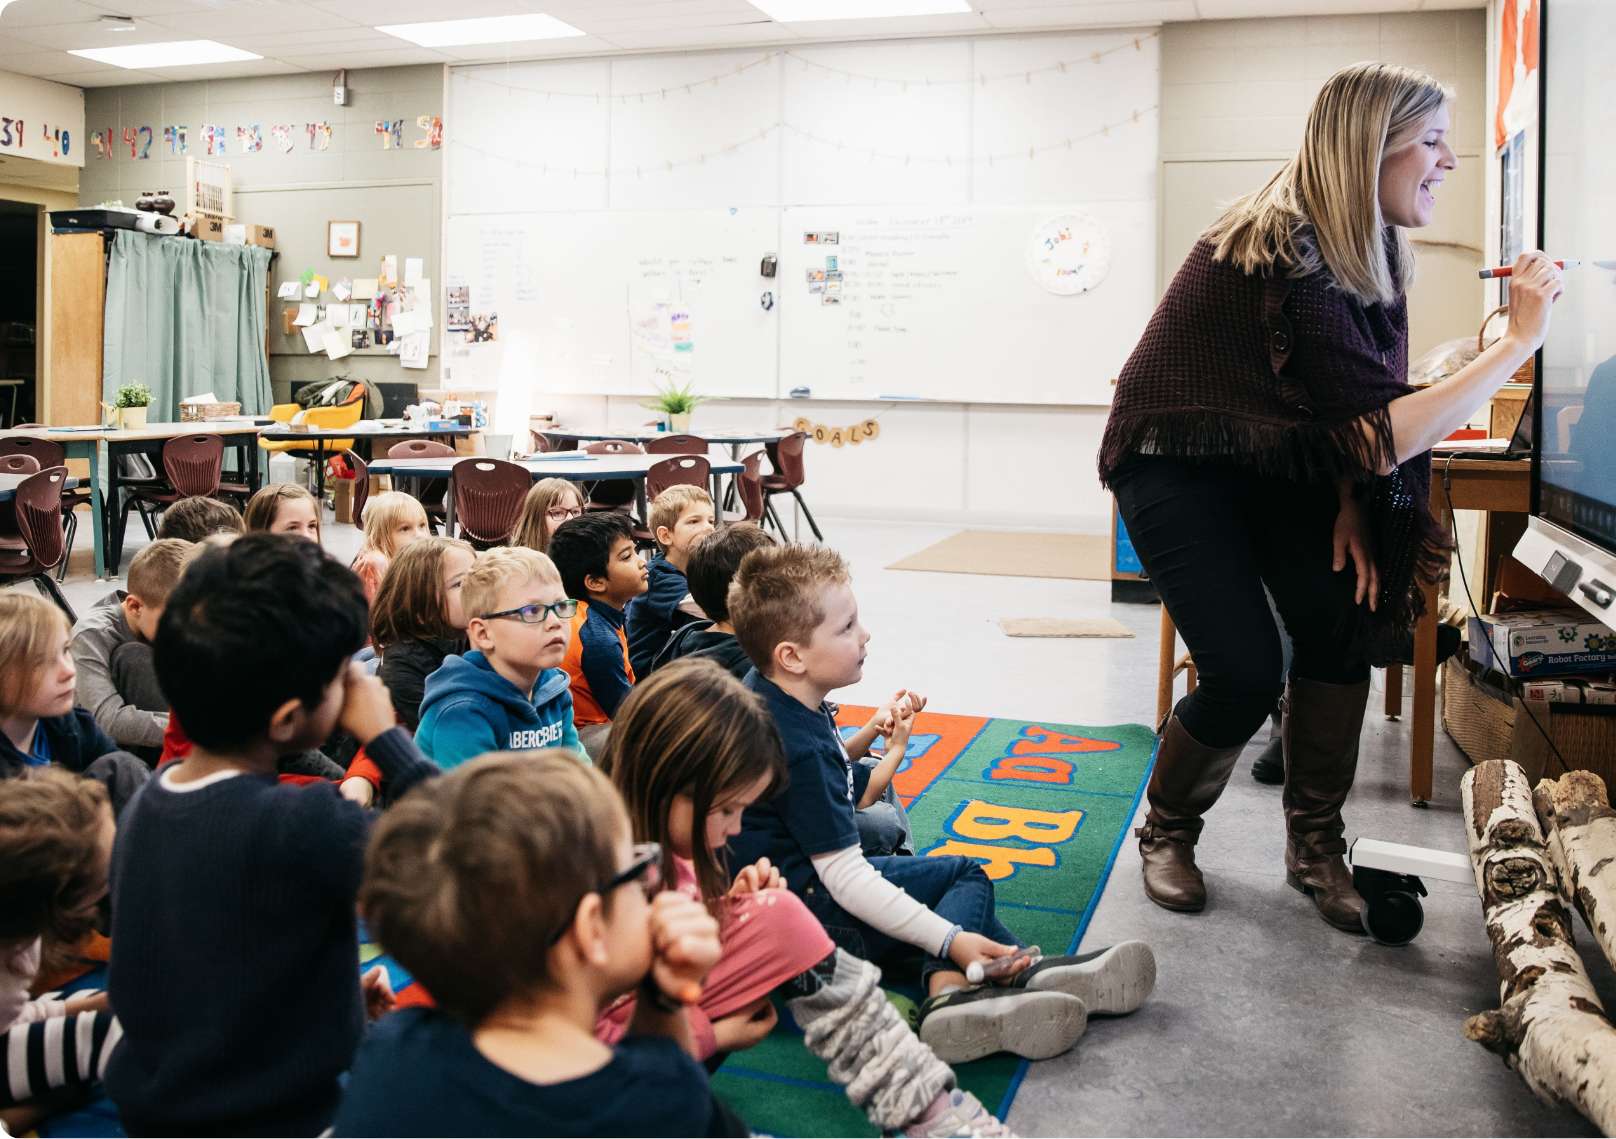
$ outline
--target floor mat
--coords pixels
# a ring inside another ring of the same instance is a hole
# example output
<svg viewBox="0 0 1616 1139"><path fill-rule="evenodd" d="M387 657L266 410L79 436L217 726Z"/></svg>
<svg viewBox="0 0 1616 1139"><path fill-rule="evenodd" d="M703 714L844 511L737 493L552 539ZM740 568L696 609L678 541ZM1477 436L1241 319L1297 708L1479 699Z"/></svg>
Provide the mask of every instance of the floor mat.
<svg viewBox="0 0 1616 1139"><path fill-rule="evenodd" d="M918 717L894 785L909 811L919 854L962 854L981 860L994 880L1000 918L1022 939L1049 952L1072 951L1080 941L1145 785L1155 735L1145 726L1084 727L925 712ZM787 1014L779 1027L758 1047L731 1057L712 1080L717 1093L756 1131L786 1136L873 1135L877 1133L805 1046ZM1009 1056L995 1056L958 1067L959 1082L1002 1118L1009 1109L1027 1064ZM83 1109L48 1120L38 1133L48 1137L123 1136L115 1107L103 1096ZM403 1005L419 995L411 976L375 942L363 941L358 952L362 969L383 963ZM845 735L868 721L874 709L847 705L838 716ZM889 987L888 997L912 1021L918 990ZM106 988L104 965L63 988Z"/></svg>
<svg viewBox="0 0 1616 1139"><path fill-rule="evenodd" d="M920 714L894 785L909 811L920 855L958 854L980 859L994 881L1000 918L1026 942L1058 954L1076 948L1097 902L1148 775L1155 736L1144 725L1089 727L928 713ZM792 1136L875 1135L875 1131L805 1047L787 1015L760 1046L730 1058L713 1078L716 1091L755 1131ZM1027 1065L1014 1057L995 1056L958 1067L959 1082L1002 1118L1010 1107ZM843 706L839 718L845 734L867 721L873 709ZM907 1015L912 1014L919 991L888 988L889 998Z"/></svg>
<svg viewBox="0 0 1616 1139"><path fill-rule="evenodd" d="M1110 580L1111 541L1108 535L981 531L967 529L885 567L891 570L901 570L1103 581Z"/></svg>

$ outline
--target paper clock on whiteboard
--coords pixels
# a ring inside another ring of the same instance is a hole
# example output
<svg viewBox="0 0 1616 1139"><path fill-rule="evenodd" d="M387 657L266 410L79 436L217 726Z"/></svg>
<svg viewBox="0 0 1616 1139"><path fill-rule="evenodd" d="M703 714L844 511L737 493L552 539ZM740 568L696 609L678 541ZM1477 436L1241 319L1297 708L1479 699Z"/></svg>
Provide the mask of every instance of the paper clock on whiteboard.
<svg viewBox="0 0 1616 1139"><path fill-rule="evenodd" d="M1109 268L1110 249L1108 233L1099 222L1088 214L1072 213L1055 217L1038 226L1030 237L1027 248L1028 268L1035 281L1049 292L1059 295L1073 295L1090 291L1103 281Z"/></svg>

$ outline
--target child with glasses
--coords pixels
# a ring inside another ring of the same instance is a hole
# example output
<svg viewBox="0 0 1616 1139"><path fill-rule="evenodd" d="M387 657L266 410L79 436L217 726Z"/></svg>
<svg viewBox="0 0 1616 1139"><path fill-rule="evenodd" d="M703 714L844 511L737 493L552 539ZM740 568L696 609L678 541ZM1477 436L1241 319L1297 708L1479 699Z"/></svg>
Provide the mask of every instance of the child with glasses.
<svg viewBox="0 0 1616 1139"><path fill-rule="evenodd" d="M637 676L649 675L655 657L675 630L707 616L693 599L686 574L695 546L715 529L714 503L706 488L681 484L665 488L649 506L649 528L662 553L649 564L646 592L632 601L625 614L631 664Z"/></svg>
<svg viewBox="0 0 1616 1139"><path fill-rule="evenodd" d="M470 651L449 658L427 678L416 737L419 748L446 770L486 753L565 747L582 753L573 719L573 700L564 663L572 637L571 620L579 604L568 598L554 564L544 555L524 547L497 547L480 553L462 581L461 596Z"/></svg>
<svg viewBox="0 0 1616 1139"><path fill-rule="evenodd" d="M572 519L582 516L585 511L582 495L576 484L561 478L548 478L537 481L524 498L512 540L512 545L525 547L547 554L551 536L559 526Z"/></svg>
<svg viewBox="0 0 1616 1139"><path fill-rule="evenodd" d="M607 780L563 751L534 755L488 755L435 782L430 793L407 795L382 818L370 846L359 901L368 929L434 997L436 1008L408 1008L378 1025L360 1052L335 1127L336 1135L746 1135L746 1127L713 1096L702 1068L690 1058L686 1005L696 1000L720 952L717 922L700 903L681 892L660 890L661 851L653 843L634 848L625 808ZM629 1034L613 1047L596 1040L594 1023L601 1010L629 991L641 995Z"/></svg>

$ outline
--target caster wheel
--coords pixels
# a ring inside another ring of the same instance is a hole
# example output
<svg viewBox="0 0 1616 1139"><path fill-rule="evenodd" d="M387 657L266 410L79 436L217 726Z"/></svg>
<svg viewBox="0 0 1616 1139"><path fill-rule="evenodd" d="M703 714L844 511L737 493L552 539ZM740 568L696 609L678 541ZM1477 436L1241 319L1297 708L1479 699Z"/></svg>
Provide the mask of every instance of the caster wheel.
<svg viewBox="0 0 1616 1139"><path fill-rule="evenodd" d="M1423 927L1423 908L1419 899L1428 892L1418 877L1366 867L1354 867L1353 884L1365 901L1360 921L1364 930L1378 945L1403 946L1413 941Z"/></svg>

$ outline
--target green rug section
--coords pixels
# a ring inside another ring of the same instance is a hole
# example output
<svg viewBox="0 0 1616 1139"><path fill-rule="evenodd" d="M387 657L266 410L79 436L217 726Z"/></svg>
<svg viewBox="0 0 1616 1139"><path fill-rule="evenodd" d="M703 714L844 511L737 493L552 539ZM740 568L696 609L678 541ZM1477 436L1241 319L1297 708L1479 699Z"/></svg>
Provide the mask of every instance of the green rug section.
<svg viewBox="0 0 1616 1139"><path fill-rule="evenodd" d="M994 880L999 916L1026 944L1036 944L1049 954L1075 950L1100 896L1148 775L1155 737L1145 725L1090 727L923 713L919 719L895 787L908 806L918 852L923 856L956 854L976 858ZM760 1046L730 1058L713 1078L714 1089L755 1131L786 1136L876 1135L876 1131L829 1078L823 1063L810 1054L782 1008L782 1024ZM1010 1107L1027 1065L1013 1056L999 1055L958 1067L959 1082L1002 1118ZM911 1021L919 990L898 977L888 994ZM844 706L839 719L846 726L865 722L869 710Z"/></svg>

